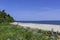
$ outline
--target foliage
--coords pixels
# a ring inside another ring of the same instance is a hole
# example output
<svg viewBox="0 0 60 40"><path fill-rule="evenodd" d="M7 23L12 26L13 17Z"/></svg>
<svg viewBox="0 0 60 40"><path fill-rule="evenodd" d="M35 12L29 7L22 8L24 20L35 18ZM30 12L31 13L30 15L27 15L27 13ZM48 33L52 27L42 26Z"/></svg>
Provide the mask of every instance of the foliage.
<svg viewBox="0 0 60 40"><path fill-rule="evenodd" d="M5 24L0 24L0 40L50 40L48 32L46 31L34 29L32 29L28 28L30 29L21 27L20 26L12 25L4 23ZM51 34L50 35L51 37Z"/></svg>
<svg viewBox="0 0 60 40"><path fill-rule="evenodd" d="M5 10L1 10L3 11L0 11L0 23L5 22L13 22L14 20L10 15L5 12Z"/></svg>

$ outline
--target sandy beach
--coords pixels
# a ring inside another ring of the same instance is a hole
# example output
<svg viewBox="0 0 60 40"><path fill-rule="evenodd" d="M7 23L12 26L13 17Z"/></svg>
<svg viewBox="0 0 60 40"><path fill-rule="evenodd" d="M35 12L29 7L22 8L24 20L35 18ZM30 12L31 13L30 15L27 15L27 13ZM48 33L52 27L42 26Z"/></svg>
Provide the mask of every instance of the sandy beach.
<svg viewBox="0 0 60 40"><path fill-rule="evenodd" d="M60 32L60 25L56 25L46 24L40 24L28 23L22 23L14 22L9 24L17 25L21 26L25 28L27 27L35 29L40 29L50 31L53 29L54 32L58 32L56 31Z"/></svg>

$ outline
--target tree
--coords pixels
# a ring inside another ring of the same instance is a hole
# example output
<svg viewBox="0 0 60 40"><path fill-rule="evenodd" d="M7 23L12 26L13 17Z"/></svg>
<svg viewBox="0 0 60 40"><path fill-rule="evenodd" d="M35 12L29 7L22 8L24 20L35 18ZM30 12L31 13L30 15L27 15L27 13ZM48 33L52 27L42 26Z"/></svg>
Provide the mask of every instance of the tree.
<svg viewBox="0 0 60 40"><path fill-rule="evenodd" d="M12 17L8 14L4 11L6 10L2 10L1 12L0 10L0 23L3 22L13 22L14 21L13 17Z"/></svg>

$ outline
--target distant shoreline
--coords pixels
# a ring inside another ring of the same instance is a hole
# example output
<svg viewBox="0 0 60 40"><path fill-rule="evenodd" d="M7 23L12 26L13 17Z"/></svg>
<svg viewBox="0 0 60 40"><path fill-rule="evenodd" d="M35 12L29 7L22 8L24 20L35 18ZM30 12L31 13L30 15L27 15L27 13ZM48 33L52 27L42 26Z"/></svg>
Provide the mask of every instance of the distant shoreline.
<svg viewBox="0 0 60 40"><path fill-rule="evenodd" d="M25 23L29 23L40 24L47 24L56 25L60 25L60 21L58 20L49 20L51 21L45 20L47 21L14 21L16 22Z"/></svg>
<svg viewBox="0 0 60 40"><path fill-rule="evenodd" d="M28 28L38 29L50 31L53 29L54 32L57 32L57 30L60 34L60 25L56 25L46 24L40 24L28 23L24 23L18 22L20 23L16 22L14 22L10 24L17 25L25 27L23 28L30 27Z"/></svg>

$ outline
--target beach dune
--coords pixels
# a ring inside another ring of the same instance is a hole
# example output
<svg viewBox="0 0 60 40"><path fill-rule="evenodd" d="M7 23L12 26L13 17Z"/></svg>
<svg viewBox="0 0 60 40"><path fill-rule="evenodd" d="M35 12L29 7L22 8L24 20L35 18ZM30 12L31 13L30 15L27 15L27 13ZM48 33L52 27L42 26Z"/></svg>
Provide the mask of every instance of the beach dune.
<svg viewBox="0 0 60 40"><path fill-rule="evenodd" d="M22 23L18 22L14 22L10 24L17 25L21 26L25 28L27 27L35 29L38 29L50 31L53 29L54 32L58 32L56 31L60 32L60 25L56 25L48 24L41 24L29 23Z"/></svg>

